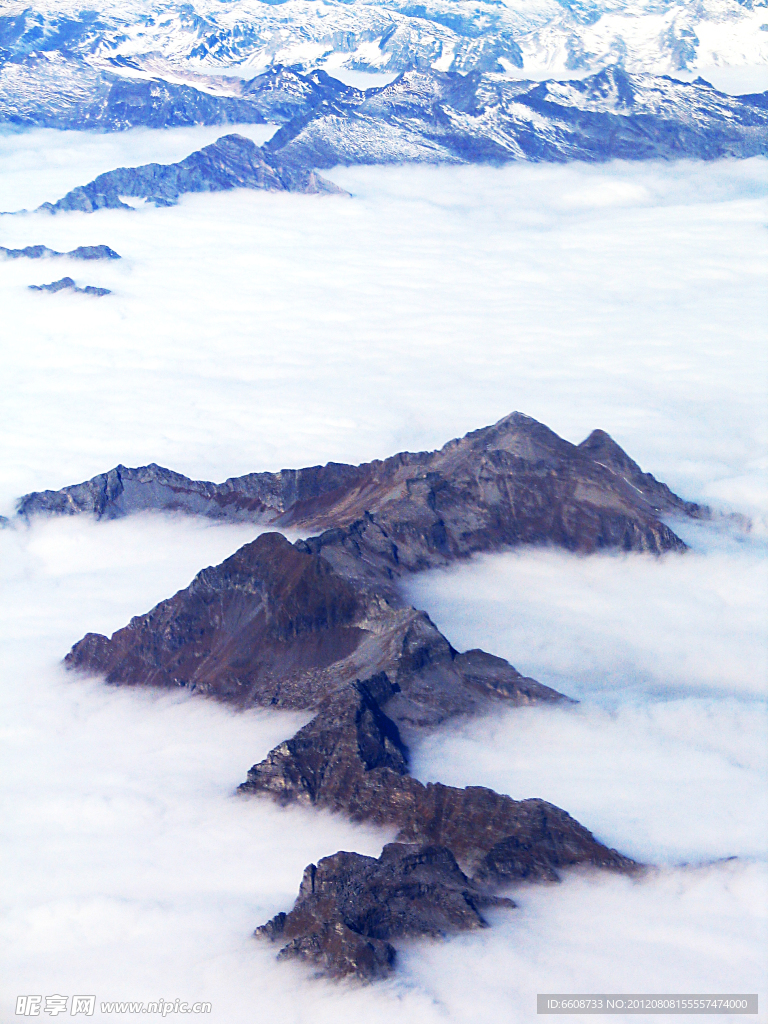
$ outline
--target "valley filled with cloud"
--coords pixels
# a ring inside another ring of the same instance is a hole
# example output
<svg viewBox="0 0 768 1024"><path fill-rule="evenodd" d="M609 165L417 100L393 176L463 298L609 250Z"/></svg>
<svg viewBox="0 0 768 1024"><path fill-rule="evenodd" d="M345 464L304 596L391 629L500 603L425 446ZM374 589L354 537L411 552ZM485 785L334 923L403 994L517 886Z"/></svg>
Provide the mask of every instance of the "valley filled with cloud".
<svg viewBox="0 0 768 1024"><path fill-rule="evenodd" d="M768 940L766 642L768 487L765 323L768 198L766 160L445 167L336 168L324 173L351 197L237 191L184 197L177 207L0 216L0 245L111 246L121 261L0 260L3 372L0 430L0 511L9 517L22 493L79 482L116 465L160 464L201 479L431 449L519 408L575 443L601 426L643 467L684 497L742 517L673 526L692 548L687 554L577 556L540 548L491 555L411 579L407 592L460 650L481 646L580 702L568 707L520 708L444 728L414 749L414 775L455 785L487 785L516 798L540 796L565 808L606 843L652 867L638 879L572 872L560 883L514 890L517 911L492 911L487 931L407 946L396 979L368 989L316 980L250 937L254 927L293 902L304 865L341 848L376 855L390 834L325 814L232 797L250 766L311 716L261 710L236 713L203 699L116 688L65 673L60 660L85 631L112 632L254 537L259 529L148 514L110 523L70 519L18 522L0 532L2 699L7 756L3 818L9 885L0 932L13 985L2 997L8 1007L19 992L96 992L99 999L208 999L215 1024L243 1024L267 1013L285 1020L527 1021L537 991L760 992L763 1005L768 989L763 952ZM176 160L222 134L216 127L97 135L40 130L0 135L0 210L32 209L114 165ZM65 274L113 293L102 297L28 290ZM251 126L261 142L270 126Z"/></svg>

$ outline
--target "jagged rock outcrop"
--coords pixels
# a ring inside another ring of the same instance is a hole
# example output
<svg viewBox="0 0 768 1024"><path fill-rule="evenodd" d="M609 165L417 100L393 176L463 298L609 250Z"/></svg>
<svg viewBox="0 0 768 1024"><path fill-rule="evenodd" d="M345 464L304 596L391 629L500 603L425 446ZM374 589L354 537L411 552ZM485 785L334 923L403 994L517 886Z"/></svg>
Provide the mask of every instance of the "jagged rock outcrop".
<svg viewBox="0 0 768 1024"><path fill-rule="evenodd" d="M283 912L256 930L257 935L283 944L278 959L302 959L330 977L356 976L359 980L372 981L388 976L395 964L396 951L388 939L418 936L441 936L454 931L488 927L481 911L487 907L515 907L511 900L491 894L470 881L458 866L449 849L442 847L387 843L378 859L343 851L306 867L295 907L287 914Z"/></svg>
<svg viewBox="0 0 768 1024"><path fill-rule="evenodd" d="M387 975L394 963L395 952L388 940L402 936L437 935L484 926L482 907L515 905L494 895L493 889L520 881L558 880L558 869L581 864L627 873L637 870L636 863L599 843L590 832L559 808L540 800L516 801L482 787L455 788L436 784L424 785L408 775L408 752L395 722L385 713L400 689L384 674L348 686L325 702L315 719L250 770L240 793L265 793L283 804L298 802L341 812L354 819L398 828L397 843L386 846L379 860L343 852L307 867L295 907L257 929L256 934L284 944L280 956L302 959L331 975L354 974L366 981Z"/></svg>
<svg viewBox="0 0 768 1024"><path fill-rule="evenodd" d="M240 80L190 74L186 83L171 68L166 80L161 74L145 73L134 58L118 57L92 63L68 49L45 52L35 46L31 52L21 53L0 62L0 122L26 127L37 126L57 129L115 131L136 127L161 128L182 126L263 123L260 105L250 97L242 96Z"/></svg>
<svg viewBox="0 0 768 1024"><path fill-rule="evenodd" d="M324 103L284 124L263 148L296 162L323 169L341 164L373 164L415 161L433 163L504 163L514 160L540 161L699 158L757 155L768 151L768 111L752 97L733 97L719 92L705 82L687 83L664 76L632 74L613 66L579 81L526 82L477 71L464 75L430 70L408 70L389 85Z"/></svg>
<svg viewBox="0 0 768 1024"><path fill-rule="evenodd" d="M353 820L398 827L398 841L447 846L465 870L492 884L522 879L557 879L557 869L582 862L624 871L634 863L596 842L591 834L565 812L541 800L516 801L483 787L456 788L437 784L424 785L408 774L408 752L395 719L400 688L383 672L374 677L345 686L324 701L316 717L291 739L280 744L261 762L251 768L239 791L244 794L264 792L281 804L301 803L343 813Z"/></svg>
<svg viewBox="0 0 768 1024"><path fill-rule="evenodd" d="M216 192L240 188L347 195L344 191L311 170L267 153L251 140L233 133L173 164L148 164L137 167L121 168L100 175L89 184L75 188L56 203L45 203L38 209L53 213L76 210L88 213L103 208L132 209L120 197L142 198L161 206L173 205L183 193Z"/></svg>
<svg viewBox="0 0 768 1024"><path fill-rule="evenodd" d="M112 249L106 245L80 246L70 251L62 253L39 244L17 249L12 249L0 246L0 255L10 259L23 258L39 259L43 258L66 257L83 260L120 259L120 255Z"/></svg>
<svg viewBox="0 0 768 1024"><path fill-rule="evenodd" d="M454 558L522 543L551 543L573 550L589 551L614 547L657 552L684 549L684 543L660 520L663 515L702 516L707 510L680 498L631 460L603 431L597 431L579 445L570 444L541 423L515 412L495 424L452 441L436 452L404 453L356 466L335 463L298 470L250 474L217 484L193 480L155 465L133 469L121 466L78 485L26 495L18 503L18 515L85 513L108 519L150 509L189 513L310 532L329 530L311 542L312 550L349 571L359 572L361 549L379 573L391 576L450 562Z"/></svg>
<svg viewBox="0 0 768 1024"><path fill-rule="evenodd" d="M79 287L71 277L66 276L56 281L43 285L32 285L28 286L30 290L51 292L53 293L65 290L95 296L102 296L111 294L111 290L105 288L94 286Z"/></svg>
<svg viewBox="0 0 768 1024"><path fill-rule="evenodd" d="M306 75L277 64L247 83L221 80L208 83L211 93L157 79L118 78L108 84L105 74L79 62L70 70L71 86L64 82L42 104L38 97L51 77L63 73L61 59L37 55L0 66L0 115L19 123L39 123L57 127L116 128L138 125L276 123L282 126L263 147L259 157L284 180L290 172L296 178L291 190L308 190L298 175L343 164L428 163L504 163L517 160L541 161L750 157L768 151L768 115L764 94L729 96L701 80L691 82L608 67L582 80L523 81L483 68L464 74L427 67L409 68L388 85L362 90L342 84L319 70ZM264 170L247 178L243 187L262 188L271 175ZM37 89L26 84L30 65L40 64Z"/></svg>
<svg viewBox="0 0 768 1024"><path fill-rule="evenodd" d="M241 793L267 795L281 803L304 803L397 830L398 844L377 860L339 853L318 868L326 887L302 893L292 913L279 916L261 931L283 944L281 956L299 958L332 975L353 974L364 981L387 975L396 955L388 939L483 926L483 906L506 905L492 889L520 880L556 879L559 868L580 864L631 872L637 865L601 844L565 812L540 800L517 801L481 787L458 788L420 782L409 775L405 735L415 736L452 716L489 710L501 700L512 705L566 700L561 694L521 675L506 662L481 651L456 652L425 614L406 606L386 576L343 575L323 557L274 533L261 535L219 566L203 570L189 587L111 636L88 635L66 656L67 667L103 674L109 683L183 687L243 706L256 704L317 710L311 722L250 770ZM348 893L357 891L359 915L350 915Z"/></svg>
<svg viewBox="0 0 768 1024"><path fill-rule="evenodd" d="M314 170L345 164L375 164L407 162L500 164L514 160L540 161L746 157L768 153L768 112L763 95L735 97L721 93L702 81L691 83L608 68L581 81L529 82L477 70L465 75L433 69L408 70L387 86L362 91L338 82L319 70L307 76L276 66L243 86L241 98L201 95L203 105L224 104L219 117L190 115L180 122L169 108L166 123L232 123L228 103L247 104L242 121L276 120L283 125L262 148L238 135L228 135L175 164L115 169L39 208L53 212L126 207L119 196L143 198L160 205L174 204L181 194L245 188L318 193L343 192ZM120 124L143 123L159 94L182 87L128 80L111 85L108 96L95 105L105 118L105 104ZM78 80L76 106L83 103ZM93 127L87 118L77 127Z"/></svg>

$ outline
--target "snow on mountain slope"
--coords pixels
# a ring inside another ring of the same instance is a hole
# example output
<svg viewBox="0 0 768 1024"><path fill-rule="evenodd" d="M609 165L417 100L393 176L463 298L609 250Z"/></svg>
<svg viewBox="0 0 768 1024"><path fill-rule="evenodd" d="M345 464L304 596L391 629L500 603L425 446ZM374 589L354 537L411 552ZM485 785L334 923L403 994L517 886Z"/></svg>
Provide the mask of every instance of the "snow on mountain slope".
<svg viewBox="0 0 768 1024"><path fill-rule="evenodd" d="M236 70L247 77L277 63L306 71L315 68L398 72L412 68L460 71L516 71L556 75L618 65L630 71L663 74L714 66L768 65L768 0L514 0L351 0L288 0L284 2L198 0L180 5L167 0L105 0L96 11L83 11L80 0L42 0L31 6L27 0L10 0L0 21L0 51L9 59L42 50L76 54L97 65L116 57L138 58L140 64L157 57L201 71Z"/></svg>

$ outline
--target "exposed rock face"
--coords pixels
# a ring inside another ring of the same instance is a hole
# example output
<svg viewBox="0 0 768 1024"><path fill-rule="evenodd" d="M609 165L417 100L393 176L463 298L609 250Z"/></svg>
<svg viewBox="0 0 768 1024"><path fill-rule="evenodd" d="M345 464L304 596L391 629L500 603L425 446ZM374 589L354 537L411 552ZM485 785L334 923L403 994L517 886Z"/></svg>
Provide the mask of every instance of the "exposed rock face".
<svg viewBox="0 0 768 1024"><path fill-rule="evenodd" d="M435 935L485 926L480 910L486 906L514 906L510 901L493 895L494 888L523 880L558 880L558 869L580 864L623 872L636 871L637 864L597 842L592 834L562 810L541 800L516 801L482 787L459 788L420 783L408 775L408 753L394 721L381 709L391 705L398 689L384 674L346 688L325 703L316 719L251 769L241 793L267 793L282 803L300 802L342 812L356 820L398 827L397 843L386 846L379 860L343 852L307 867L296 904L290 914L280 913L255 933L285 944L280 957L302 958L330 975L354 974L366 981L388 974L396 955L388 940L404 936Z"/></svg>
<svg viewBox="0 0 768 1024"><path fill-rule="evenodd" d="M173 164L151 164L130 168L120 168L100 175L89 184L74 189L56 203L45 203L39 209L54 213L75 210L89 213L102 208L132 209L120 196L146 199L160 206L173 205L182 194L193 192L214 192L243 188L311 193L347 194L312 171L267 153L249 139L233 133Z"/></svg>
<svg viewBox="0 0 768 1024"><path fill-rule="evenodd" d="M513 901L495 896L470 882L447 847L387 844L378 859L342 851L306 868L295 906L289 914L280 913L255 933L284 944L278 958L305 960L333 978L352 974L366 982L388 976L394 966L396 953L388 939L411 936L440 936L453 931L488 927L480 911L489 906L514 907Z"/></svg>
<svg viewBox="0 0 768 1024"><path fill-rule="evenodd" d="M62 51L41 52L39 47L0 63L0 121L22 126L36 126L60 129L115 131L140 126L155 128L198 125L264 123L257 103L239 95L240 89L227 88L227 79L212 83L203 76L191 76L189 83L179 82L179 75L170 69L169 81L151 73L143 75L135 60L120 58L96 62L97 66L74 54L66 45Z"/></svg>
<svg viewBox="0 0 768 1024"><path fill-rule="evenodd" d="M155 465L130 470L122 466L76 486L25 495L18 504L19 515L88 513L109 519L147 509L188 512L232 521L249 521L305 531L332 530L310 543L312 550L349 571L360 572L360 550L389 576L446 563L455 558L522 543L553 543L568 549L586 551L614 547L630 550L681 550L685 546L660 519L661 514L706 515L706 510L682 499L641 469L603 431L596 431L580 445L572 445L532 418L515 412L494 425L475 431L435 452L404 453L358 466L336 464L270 473L253 473L218 484L193 480Z"/></svg>
<svg viewBox="0 0 768 1024"><path fill-rule="evenodd" d="M455 788L437 784L424 785L408 775L408 752L396 723L398 687L384 674L345 687L322 705L318 715L291 739L279 745L260 763L252 767L240 789L242 793L267 793L282 804L297 802L342 812L354 820L398 827L398 840L410 843L428 843L449 847L467 872L493 882L524 879L557 879L557 868L583 862L623 870L633 863L596 842L591 834L565 812L541 800L516 801L482 787Z"/></svg>
<svg viewBox="0 0 768 1024"><path fill-rule="evenodd" d="M30 258L34 259L60 257L66 257L84 260L113 259L121 259L120 255L112 249L106 245L82 246L65 253L58 252L42 245L35 245L17 249L11 249L0 246L0 255L13 259L20 258Z"/></svg>
<svg viewBox="0 0 768 1024"><path fill-rule="evenodd" d="M408 607L383 578L380 589L343 576L324 558L289 543L281 534L264 534L219 565L202 571L189 587L108 637L88 633L65 658L70 667L103 674L110 683L182 687L243 707L256 705L306 709L315 707L357 679L387 671L399 688L392 711L403 726L419 728L459 713L471 713L495 698L520 704L561 699L561 694L522 676L505 661L480 651L458 654L424 613Z"/></svg>
<svg viewBox="0 0 768 1024"><path fill-rule="evenodd" d="M64 290L95 296L102 296L110 294L112 290L104 288L93 286L78 287L73 279L67 276L51 283L39 286L35 285L28 286L30 290L41 291L45 291L54 293Z"/></svg>
<svg viewBox="0 0 768 1024"><path fill-rule="evenodd" d="M306 74L277 63L250 81L182 72L190 84L179 83L179 69L158 59L114 58L94 65L69 53L25 53L0 64L0 121L63 128L114 130L139 125L155 127L191 124L277 123L283 126L265 147L265 159L274 154L282 165L310 169L346 164L373 164L412 161L436 163L502 163L514 160L539 161L745 157L767 152L768 120L764 95L733 97L719 92L703 81L683 82L661 75L631 73L617 66L606 67L581 81L520 81L500 72L499 55L511 65L520 61L512 39L487 40L487 23L471 43L472 65L439 70L424 61L408 61L401 41L387 28L379 46L396 46L403 54L396 80L384 86L363 91L339 82L318 69Z"/></svg>
<svg viewBox="0 0 768 1024"><path fill-rule="evenodd" d="M556 880L564 867L583 865L630 873L639 865L605 846L563 810L538 799L517 801L482 787L424 785L409 774L408 742L452 717L490 711L502 702L513 705L568 700L484 651L457 652L424 613L406 605L397 583L402 574L514 543L547 541L586 552L606 545L654 551L683 550L684 544L659 521L660 513L703 514L639 468L607 434L596 430L579 447L567 443L537 422L517 414L451 443L438 452L402 455L357 467L335 465L245 477L217 487L158 469L114 472L77 487L29 496L21 502L21 513L90 511L108 517L151 506L296 524L340 524L292 545L280 533L264 533L216 567L207 568L185 589L109 637L88 633L65 658L68 667L101 674L112 684L184 687L242 707L263 705L314 710L315 718L251 769L239 791L326 809L394 830L397 840L378 860L342 852L308 869L295 907L258 931L283 944L281 956L303 959L324 972L372 980L391 971L396 953L389 939L483 926L482 907L506 904L493 891L521 880Z"/></svg>

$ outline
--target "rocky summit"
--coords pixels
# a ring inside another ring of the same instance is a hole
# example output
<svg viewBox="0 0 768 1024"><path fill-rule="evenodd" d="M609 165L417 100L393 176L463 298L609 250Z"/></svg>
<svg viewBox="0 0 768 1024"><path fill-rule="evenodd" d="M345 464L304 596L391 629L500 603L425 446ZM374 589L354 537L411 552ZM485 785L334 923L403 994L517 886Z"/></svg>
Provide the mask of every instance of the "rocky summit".
<svg viewBox="0 0 768 1024"><path fill-rule="evenodd" d="M335 568L325 557L310 552L302 541L293 546L280 534L267 532L218 565L203 570L188 587L109 637L88 633L66 657L70 667L102 674L110 684L182 687L241 707L264 706L300 709L315 708L357 680L385 671L398 687L390 712L402 727L424 727L461 713L471 713L497 700L520 704L561 699L558 693L518 673L505 660L477 651L458 654L425 613L408 606L387 576L360 578Z"/></svg>
<svg viewBox="0 0 768 1024"><path fill-rule="evenodd" d="M256 935L282 944L279 959L301 959L333 978L352 974L367 982L388 976L396 961L396 951L389 939L412 936L440 936L453 931L488 927L482 912L487 907L515 907L511 900L493 895L468 880L448 848L394 843L385 846L379 859L342 851L306 868L295 907L287 914L283 912L256 930Z"/></svg>
<svg viewBox="0 0 768 1024"><path fill-rule="evenodd" d="M389 939L420 935L437 936L484 926L483 907L513 907L511 900L497 896L495 890L523 881L558 881L558 869L580 865L630 873L639 869L636 863L600 843L566 812L540 799L517 801L482 787L455 788L437 784L424 785L408 774L408 751L395 722L382 708L397 714L400 689L384 672L373 678L344 687L323 703L315 719L250 770L239 791L244 794L268 794L282 804L298 802L345 814L355 820L397 828L397 843L385 847L379 860L342 852L307 867L296 904L290 913L280 913L255 933L282 944L281 957L299 958L332 975L353 974L367 981L387 975L396 961ZM560 697L552 691L528 696L546 700Z"/></svg>
<svg viewBox="0 0 768 1024"><path fill-rule="evenodd" d="M368 572L358 554L365 549L367 566L378 576L398 576L480 552L526 543L546 543L585 552L606 548L653 551L683 550L685 545L662 520L662 516L703 516L708 510L684 500L639 467L604 431L596 430L578 446L567 441L533 418L515 412L491 426L476 430L434 452L404 453L356 466L336 463L274 473L253 473L217 484L194 480L153 464L135 469L120 466L83 483L52 491L34 492L21 498L17 507L19 516L88 514L108 519L148 510L179 512L321 534L307 544L327 560L357 574Z"/></svg>
<svg viewBox="0 0 768 1024"><path fill-rule="evenodd" d="M424 612L408 605L399 586L403 575L473 554L528 543L548 543L585 553L607 547L654 552L685 551L685 545L659 518L664 514L703 517L708 511L680 498L635 463L603 430L574 446L527 416L516 414L449 443L437 452L407 453L359 466L332 465L238 478L219 485L195 481L155 466L116 471L61 491L27 495L19 504L20 515L89 513L107 519L150 508L201 513L221 518L323 529L318 535L291 544L280 532L264 532L219 565L203 569L189 586L108 637L90 633L65 658L68 668L102 676L111 684L181 688L241 707L262 706L312 710L313 720L250 769L239 793L315 807L388 828L397 840L376 859L341 852L308 868L295 906L257 930L280 945L282 957L300 958L327 974L373 980L391 971L397 956L390 940L484 926L483 908L511 906L500 890L523 881L556 880L562 870L576 865L633 873L639 865L605 846L565 811L539 799L515 800L482 787L426 786L409 774L409 744L453 717L493 713L503 707L564 702L569 698L522 674L506 661L481 650L458 652Z"/></svg>

